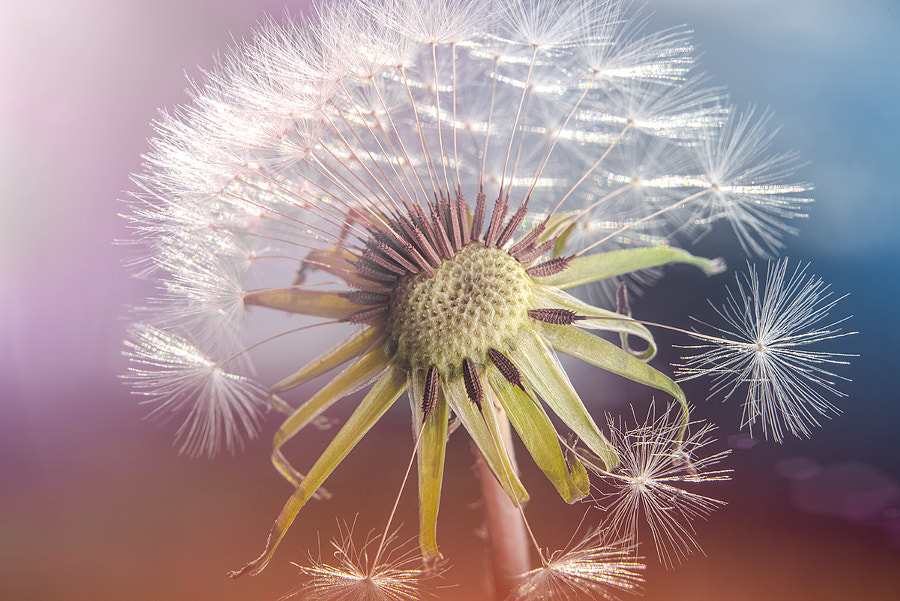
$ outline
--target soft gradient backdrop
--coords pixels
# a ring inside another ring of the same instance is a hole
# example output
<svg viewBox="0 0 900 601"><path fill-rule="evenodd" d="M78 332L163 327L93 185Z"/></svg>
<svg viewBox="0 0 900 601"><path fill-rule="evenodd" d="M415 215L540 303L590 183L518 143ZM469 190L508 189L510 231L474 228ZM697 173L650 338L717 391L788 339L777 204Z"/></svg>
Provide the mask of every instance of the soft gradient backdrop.
<svg viewBox="0 0 900 601"><path fill-rule="evenodd" d="M12 600L276 600L297 585L295 562L336 531L334 519L359 517L361 530L381 526L410 451L408 418L402 404L388 415L328 483L336 499L306 508L268 571L256 578L230 583L223 574L255 556L289 489L269 465L267 432L236 458L188 462L170 446L174 426L154 424L117 379L126 366L120 355L127 306L141 303L150 287L130 279L120 263L125 253L113 240L126 237L118 202L131 188L129 173L138 170L156 108L184 102L185 75L211 65L213 54L248 33L265 12L281 14L282 2L226 0L130 2L4 2L0 24L0 517L0 598ZM900 596L900 460L896 352L900 263L900 209L896 181L900 149L899 9L893 0L657 0L649 2L652 28L687 23L695 30L702 68L730 89L735 104L771 106L783 127L778 149L797 148L810 162L801 175L817 184L817 204L786 252L805 261L839 293L850 293L835 313L855 315L849 327L860 332L843 346L860 354L850 369L843 415L826 423L809 442L763 443L732 435L734 480L718 489L730 504L697 529L707 557L695 556L673 572L650 563L646 600L840 599L893 600ZM459 436L451 445L442 514L443 550L455 562L445 581L466 585L439 591L442 599L466 599L480 596L480 516L467 443ZM702 284L672 276L634 303L636 314L685 326L688 314L710 315L703 299L721 300L729 275ZM529 510L542 541L559 545L567 540L583 509L565 506L527 464L524 477L535 496ZM735 434L741 410L736 405L702 404L703 388L692 384L688 391L726 434ZM306 342L294 355L258 360L272 378L310 357ZM314 433L292 450L301 461L311 460L330 434ZM410 536L415 522L414 498L401 505ZM575 383L587 390L597 372L580 370ZM661 342L680 342L663 332ZM743 257L726 257L739 268Z"/></svg>

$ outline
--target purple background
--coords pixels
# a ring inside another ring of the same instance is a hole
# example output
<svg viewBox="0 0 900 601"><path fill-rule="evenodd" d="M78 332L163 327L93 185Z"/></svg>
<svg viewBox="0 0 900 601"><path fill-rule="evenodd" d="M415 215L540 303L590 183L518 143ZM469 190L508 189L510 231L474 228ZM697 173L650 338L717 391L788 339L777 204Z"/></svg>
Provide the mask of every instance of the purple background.
<svg viewBox="0 0 900 601"><path fill-rule="evenodd" d="M324 540L335 533L334 518L352 519L358 511L362 530L381 526L410 451L406 409L392 411L327 484L337 498L307 507L269 569L260 577L230 583L223 574L254 556L289 490L269 465L266 447L275 422L240 456L187 462L171 446L173 427L152 423L117 378L126 366L120 354L128 305L140 304L151 290L120 267L124 250L112 242L127 236L119 212L158 108L184 102L185 74L210 65L214 52L247 33L266 11L280 15L282 2L215 1L123 3L103 0L70 3L54 1L7 5L0 27L0 480L0 597L7 599L277 599L299 583L290 561L302 562L319 529ZM687 23L695 29L703 68L729 87L737 104L771 104L784 127L778 143L799 150L811 162L801 176L816 182L818 203L788 250L848 297L836 311L855 315L851 327L862 332L846 344L861 355L847 372L845 415L827 422L810 442L762 443L733 453L734 481L718 489L731 504L698 527L698 539L709 557L695 556L673 572L650 565L645 599L895 599L900 587L900 463L896 433L900 422L894 360L900 332L897 305L900 212L895 181L898 150L897 10L891 1L770 1L656 0L653 26ZM451 446L442 517L442 549L455 563L445 582L469 584L440 591L443 599L479 595L480 545L473 533L480 520L466 442L458 436ZM684 326L688 313L701 313L705 294L719 300L729 275L700 290L679 289L679 278L666 280L635 303L635 312ZM585 508L564 506L533 468L526 464L524 478L535 498L528 510L544 544L563 545ZM699 409L734 434L741 410L712 403ZM292 451L300 462L310 461L328 438L328 432L312 434ZM401 507L410 537L415 520L414 499L407 495ZM576 385L587 390L596 373L577 369ZM300 364L308 350L273 368ZM694 386L688 393L702 400L703 390ZM732 446L751 446L738 436ZM661 343L680 340L661 334Z"/></svg>

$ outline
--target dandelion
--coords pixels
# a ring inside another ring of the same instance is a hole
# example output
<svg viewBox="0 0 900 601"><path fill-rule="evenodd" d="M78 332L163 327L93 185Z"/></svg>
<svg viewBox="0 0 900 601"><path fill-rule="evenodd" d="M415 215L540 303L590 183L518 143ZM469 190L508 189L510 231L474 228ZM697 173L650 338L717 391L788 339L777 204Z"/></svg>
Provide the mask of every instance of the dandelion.
<svg viewBox="0 0 900 601"><path fill-rule="evenodd" d="M799 263L789 275L787 259L768 265L765 280L761 282L754 266L749 273L736 278L737 289L729 289L725 305L714 310L725 325L716 326L699 322L716 335L694 332L700 344L687 347L693 353L684 359L680 372L685 379L709 375L712 380L711 396L722 395L725 400L745 390L743 424L751 429L758 421L765 435L781 443L786 430L798 437L809 437L812 427L819 425L819 416L830 416L840 411L824 395L845 396L836 386L836 380L844 378L832 372L833 366L846 365L853 355L814 350L819 343L854 334L840 331L839 325L846 319L831 321L827 315L843 297L834 297L827 284L807 272L807 267Z"/></svg>
<svg viewBox="0 0 900 601"><path fill-rule="evenodd" d="M445 0L373 0L320 4L314 17L298 22L267 22L191 87L192 103L160 116L128 218L146 254L135 263L141 276L160 279L163 295L149 302L147 336L131 345L138 388L191 415L232 415L253 425L242 392L252 384L235 374L252 351L270 340L314 327L308 322L235 350L259 309L320 318L319 324L352 329L341 342L266 390L269 405L286 417L274 437L272 462L295 489L273 525L261 556L230 575L257 574L266 567L295 518L359 441L405 392L411 404L418 478L420 554L427 564L439 560L437 527L449 424L460 424L519 514L529 496L518 476L507 432L510 426L564 501L574 503L591 492L587 464L606 475L634 480L637 470L651 470L657 499L676 478L646 455L637 464L632 438L646 451L690 454L704 445L686 433L691 420L686 395L673 379L647 364L658 348L649 329L629 316L584 302L566 291L577 286L610 284L635 272L684 262L710 275L723 271L722 261L695 256L675 245L725 218L750 250L773 247L788 230L771 222L796 215L808 187L790 183L790 165L775 174L751 114L733 124L723 93L692 74L690 35L683 28L648 34L623 3L543 0L484 2ZM665 394L678 404L677 416L607 438L569 380L555 353L561 352ZM544 568L531 576L600 595L606 586L629 588L635 566L618 564L617 552L586 544L566 554L546 557L532 535ZM301 474L281 449L341 399L362 388L367 392L312 466ZM315 565L307 572L325 595L375 584L387 528L373 564ZM224 360L182 359L170 370L171 348L229 347ZM309 398L295 406L288 392L314 377L338 371ZM227 424L199 438L202 450L214 453L219 432L231 442L238 429ZM682 514L703 514L709 501L687 495ZM753 161L764 163L764 189L749 190ZM390 584L377 594L404 599L406 584ZM563 426L577 439L578 454L557 429ZM206 388L210 373L230 386Z"/></svg>

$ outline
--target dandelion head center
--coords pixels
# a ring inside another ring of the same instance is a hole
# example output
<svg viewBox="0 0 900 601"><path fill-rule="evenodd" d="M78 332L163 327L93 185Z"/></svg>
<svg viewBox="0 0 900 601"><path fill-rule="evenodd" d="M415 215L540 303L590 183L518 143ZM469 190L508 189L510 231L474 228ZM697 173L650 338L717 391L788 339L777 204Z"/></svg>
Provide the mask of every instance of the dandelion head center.
<svg viewBox="0 0 900 601"><path fill-rule="evenodd" d="M487 363L489 348L507 348L519 330L529 324L528 309L533 308L533 283L522 265L505 250L473 242L464 247L451 258L444 261L433 276L424 273L403 277L395 288L391 301L389 323L389 350L395 358L406 363L410 369L426 369L433 365L443 374L450 376L460 372L463 359L468 358L478 363Z"/></svg>

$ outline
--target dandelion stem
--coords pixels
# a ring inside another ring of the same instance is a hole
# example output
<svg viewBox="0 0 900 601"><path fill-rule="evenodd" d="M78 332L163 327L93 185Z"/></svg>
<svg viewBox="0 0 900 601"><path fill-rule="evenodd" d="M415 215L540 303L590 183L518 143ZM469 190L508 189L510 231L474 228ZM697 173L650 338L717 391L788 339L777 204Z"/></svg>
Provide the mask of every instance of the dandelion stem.
<svg viewBox="0 0 900 601"><path fill-rule="evenodd" d="M489 556L494 596L499 601L505 599L518 583L519 576L527 572L531 569L525 523L516 506L499 483L475 444L471 445L475 456L475 466L480 486L484 509L485 522L490 550Z"/></svg>
<svg viewBox="0 0 900 601"><path fill-rule="evenodd" d="M524 197L529 197L532 193L558 141L572 117L584 99L591 87L596 76L595 71L588 82L585 86L583 92L567 115L563 123L559 126L550 146L543 159L536 171L528 191Z"/></svg>
<svg viewBox="0 0 900 601"><path fill-rule="evenodd" d="M536 44L533 49L530 62L529 67L522 86L522 92L514 120L510 129L510 137L507 149L503 170L500 181L501 190L500 195L502 198L506 181L506 174L516 132L518 127L523 105L529 90L530 80L534 65L538 49ZM508 187L512 187L512 181L510 180ZM522 135L524 136L524 130Z"/></svg>
<svg viewBox="0 0 900 601"><path fill-rule="evenodd" d="M438 64L436 52L436 45L434 42L430 43L434 78L434 97L437 116L436 123L436 127L438 135L438 143L444 179L445 188L449 194L450 188L449 179L447 173L447 163L445 154L441 121L440 88L438 72Z"/></svg>
<svg viewBox="0 0 900 601"><path fill-rule="evenodd" d="M416 126L416 130L420 142L423 155L425 159L424 163L431 185L432 193L435 194L439 188L439 183L436 185L437 174L433 164L433 159L427 143L425 139L419 116L416 102L414 98L407 78L406 69L402 66L397 67L406 89ZM426 192L426 201L428 196Z"/></svg>
<svg viewBox="0 0 900 601"><path fill-rule="evenodd" d="M341 320L333 320L322 322L296 328L282 332L264 339L244 348L244 349L219 362L212 366L213 369L218 369L241 356L258 347L264 344L284 336L316 327L341 323Z"/></svg>
<svg viewBox="0 0 900 601"><path fill-rule="evenodd" d="M454 163L454 167L456 174L456 189L459 194L462 188L460 177L457 138L457 101L456 84L457 80L456 65L456 43L451 41L450 46L451 60L451 64L452 112L453 141Z"/></svg>
<svg viewBox="0 0 900 601"><path fill-rule="evenodd" d="M485 133L484 146L482 154L481 168L478 180L481 188L483 188L486 160L489 138L491 131L492 118L496 95L497 79L497 74L499 62L499 57L495 57L493 63L493 70L491 78L491 94L486 128Z"/></svg>
<svg viewBox="0 0 900 601"><path fill-rule="evenodd" d="M636 186L636 182L633 181L605 195L587 207L578 211L576 214L576 219L579 219L601 204L626 192Z"/></svg>
<svg viewBox="0 0 900 601"><path fill-rule="evenodd" d="M727 340L725 339L656 322L642 320L624 316L620 317L604 316L585 316L577 315L576 320L583 320L615 321L638 324L650 327L654 327L668 330L684 334L691 337L721 344L725 344L741 346L754 346L750 344L737 341Z"/></svg>
<svg viewBox="0 0 900 601"><path fill-rule="evenodd" d="M547 563L524 514L521 504L509 496L492 472L477 447L473 447L476 458L476 468L481 486L485 510L485 518L490 548L491 572L493 577L494 595L497 600L506 599L510 592L514 590L524 574L532 568L528 551L528 538L537 550L542 566ZM509 470L516 469L509 422L502 409L492 403L488 403L488 411L498 411L497 420L501 441L492 436L497 451L502 463L504 455L510 458ZM502 453L500 449L502 443L507 453Z"/></svg>
<svg viewBox="0 0 900 601"><path fill-rule="evenodd" d="M415 202L418 202L418 194L404 166L408 165L420 189L427 199L427 194L424 186L419 176L418 171L414 168L414 164L410 158L402 137L393 120L392 115L374 79L368 79L379 100L379 102L397 139L397 142L403 154L402 161L400 161L401 168L412 190ZM385 137L396 157L400 158L394 148L390 136L385 132Z"/></svg>
<svg viewBox="0 0 900 601"><path fill-rule="evenodd" d="M342 113L342 117L358 141L361 147L365 148L370 160L376 167L382 176L382 180L388 184L394 192L395 195L405 203L408 197L412 197L398 172L394 162L387 163L391 168L398 183L404 190L402 194L396 187L392 178L388 177L381 165L372 154L372 149L368 148L361 140L356 132L352 130L345 116ZM377 146L380 152L386 156L390 156L360 109L341 80L340 84L345 96L348 98L356 113ZM379 183L382 188L384 188L383 184Z"/></svg>
<svg viewBox="0 0 900 601"><path fill-rule="evenodd" d="M548 221L569 197L590 175L605 159L611 151L624 136L632 126L633 122L629 121L598 159L585 172L577 182L571 186L569 190L560 200L557 204L550 212L547 217Z"/></svg>

